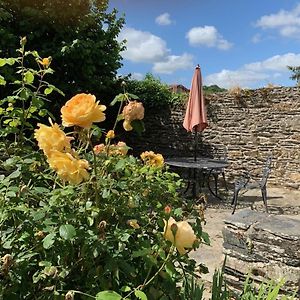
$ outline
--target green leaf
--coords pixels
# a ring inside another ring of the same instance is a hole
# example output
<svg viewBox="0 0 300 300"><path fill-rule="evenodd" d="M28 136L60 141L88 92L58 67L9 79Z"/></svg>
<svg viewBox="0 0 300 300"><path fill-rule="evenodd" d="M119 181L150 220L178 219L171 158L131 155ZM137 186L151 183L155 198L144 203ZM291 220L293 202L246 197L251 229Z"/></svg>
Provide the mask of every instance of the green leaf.
<svg viewBox="0 0 300 300"><path fill-rule="evenodd" d="M0 85L5 85L6 83L6 81L3 76L0 75Z"/></svg>
<svg viewBox="0 0 300 300"><path fill-rule="evenodd" d="M17 59L15 58L7 58L6 61L7 64L12 65L16 62Z"/></svg>
<svg viewBox="0 0 300 300"><path fill-rule="evenodd" d="M51 233L47 235L43 240L43 245L44 249L48 249L54 244L55 240L54 241L55 235L55 233Z"/></svg>
<svg viewBox="0 0 300 300"><path fill-rule="evenodd" d="M7 241L1 246L5 249L11 249L12 247L11 243L14 241L10 240L8 241Z"/></svg>
<svg viewBox="0 0 300 300"><path fill-rule="evenodd" d="M63 225L61 225L59 229L59 233L62 238L66 240L70 240L74 238L76 235L76 231L73 225L67 224Z"/></svg>
<svg viewBox="0 0 300 300"><path fill-rule="evenodd" d="M11 179L17 178L20 177L21 173L19 169L16 170L9 175L8 177Z"/></svg>
<svg viewBox="0 0 300 300"><path fill-rule="evenodd" d="M148 299L145 293L139 290L136 290L134 293L137 298L141 300L147 300Z"/></svg>
<svg viewBox="0 0 300 300"><path fill-rule="evenodd" d="M135 258L137 257L149 255L152 251L151 248L144 248L139 250L133 251L132 257Z"/></svg>
<svg viewBox="0 0 300 300"><path fill-rule="evenodd" d="M38 264L39 266L44 267L48 267L52 266L52 263L49 261L40 261Z"/></svg>
<svg viewBox="0 0 300 300"><path fill-rule="evenodd" d="M145 129L143 121L139 120L133 120L131 123L131 125L135 131L136 131L139 136L141 135L141 133L145 131Z"/></svg>
<svg viewBox="0 0 300 300"><path fill-rule="evenodd" d="M123 286L120 290L123 292L130 292L131 290L132 289L128 286Z"/></svg>
<svg viewBox="0 0 300 300"><path fill-rule="evenodd" d="M181 217L183 213L182 208L176 208L174 211L174 215L178 217Z"/></svg>
<svg viewBox="0 0 300 300"><path fill-rule="evenodd" d="M102 192L102 197L105 199L109 197L110 195L110 190L105 188L104 188Z"/></svg>
<svg viewBox="0 0 300 300"><path fill-rule="evenodd" d="M0 67L4 66L6 63L6 59L2 58L0 58Z"/></svg>
<svg viewBox="0 0 300 300"><path fill-rule="evenodd" d="M13 65L15 63L16 59L14 58L0 58L0 67L1 67L7 64L9 65Z"/></svg>
<svg viewBox="0 0 300 300"><path fill-rule="evenodd" d="M208 233L204 232L202 232L201 238L202 238L205 243L205 244L210 245L210 239Z"/></svg>
<svg viewBox="0 0 300 300"><path fill-rule="evenodd" d="M115 105L118 101L122 102L127 100L127 98L125 94L118 94L113 100L110 104L111 106Z"/></svg>
<svg viewBox="0 0 300 300"><path fill-rule="evenodd" d="M28 71L24 74L24 79L25 83L29 84L33 83L34 79L34 76L32 72Z"/></svg>
<svg viewBox="0 0 300 300"><path fill-rule="evenodd" d="M120 237L120 241L124 242L128 241L129 237L130 239L130 234L126 233L123 233Z"/></svg>
<svg viewBox="0 0 300 300"><path fill-rule="evenodd" d="M124 169L126 165L126 160L124 159L120 159L115 166L115 171L119 171Z"/></svg>
<svg viewBox="0 0 300 300"><path fill-rule="evenodd" d="M49 87L44 90L44 94L47 95L51 94L53 90L53 88Z"/></svg>
<svg viewBox="0 0 300 300"><path fill-rule="evenodd" d="M122 298L122 296L117 293L113 291L111 291L107 290L109 291L104 291L97 293L96 298L96 300L121 300Z"/></svg>
<svg viewBox="0 0 300 300"><path fill-rule="evenodd" d="M25 100L27 100L29 98L30 94L30 90L26 88L24 88L20 93L20 97L24 99Z"/></svg>
<svg viewBox="0 0 300 300"><path fill-rule="evenodd" d="M122 113L117 116L117 121L125 120L124 119L124 115Z"/></svg>
<svg viewBox="0 0 300 300"><path fill-rule="evenodd" d="M129 93L127 93L128 97L131 99L138 100L139 98L137 95Z"/></svg>

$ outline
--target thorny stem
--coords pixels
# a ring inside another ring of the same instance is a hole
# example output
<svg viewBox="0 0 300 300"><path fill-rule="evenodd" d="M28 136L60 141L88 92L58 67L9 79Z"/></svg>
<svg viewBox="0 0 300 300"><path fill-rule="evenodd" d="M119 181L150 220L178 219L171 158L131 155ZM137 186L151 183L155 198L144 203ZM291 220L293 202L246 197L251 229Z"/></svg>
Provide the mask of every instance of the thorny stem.
<svg viewBox="0 0 300 300"><path fill-rule="evenodd" d="M66 292L73 292L73 293L83 295L91 298L96 299L96 297L86 293L80 291L74 290L70 290ZM65 290L58 290L58 292L65 292L67 291Z"/></svg>
<svg viewBox="0 0 300 300"><path fill-rule="evenodd" d="M25 125L25 123L26 121L30 111L30 109L32 105L32 100L29 106L25 111L22 124L21 131L22 133ZM46 73L42 73L40 77L39 84L39 85L35 93L34 92L35 96L37 96L42 85L42 81L45 74Z"/></svg>
<svg viewBox="0 0 300 300"><path fill-rule="evenodd" d="M97 160L95 151L94 151L92 143L91 138L92 137L88 136L89 144L91 148L93 155L93 167L95 179L95 185L94 183L95 191L95 198L97 207L99 207L100 206L98 190L97 179Z"/></svg>
<svg viewBox="0 0 300 300"><path fill-rule="evenodd" d="M26 87L25 86L24 77L24 45L22 45L21 48L21 70L22 88ZM22 101L22 110L23 114L22 119L22 128L20 132L20 139L22 142L24 137L23 135L24 119L26 114L25 109L25 103L23 98Z"/></svg>
<svg viewBox="0 0 300 300"><path fill-rule="evenodd" d="M118 122L118 116L120 115L123 104L123 101L121 101L119 107L116 119L115 120L114 127L113 125L113 129L114 131ZM123 93L127 101L129 100L125 90L125 88L123 85Z"/></svg>
<svg viewBox="0 0 300 300"><path fill-rule="evenodd" d="M166 258L161 266L157 271L149 280L145 279L144 283L136 288L132 291L126 296L122 299L126 299L137 290L141 290L143 289L152 282L155 278L162 270L165 266L167 262L168 262L170 257L173 252L174 248L173 244L170 249ZM148 273L149 275L149 272ZM148 275L147 276L148 278Z"/></svg>
<svg viewBox="0 0 300 300"><path fill-rule="evenodd" d="M112 130L115 131L116 125L117 127L118 120L118 116L120 115L123 104L123 101L121 101L119 106L117 115L115 120L114 125ZM106 154L108 155L110 143L111 143L111 139L109 139L106 145ZM127 95L125 91L125 87L123 87L123 92L125 97L127 101L129 100Z"/></svg>
<svg viewBox="0 0 300 300"><path fill-rule="evenodd" d="M187 275L183 266L181 262L179 261L178 260L179 265L180 265L183 272L186 284L186 288L188 294L189 293L189 289Z"/></svg>

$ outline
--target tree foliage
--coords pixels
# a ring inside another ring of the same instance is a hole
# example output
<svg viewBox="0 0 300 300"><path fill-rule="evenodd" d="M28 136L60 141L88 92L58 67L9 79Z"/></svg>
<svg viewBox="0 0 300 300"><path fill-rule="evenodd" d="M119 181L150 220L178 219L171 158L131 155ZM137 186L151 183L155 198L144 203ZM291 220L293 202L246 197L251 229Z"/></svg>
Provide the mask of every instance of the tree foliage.
<svg viewBox="0 0 300 300"><path fill-rule="evenodd" d="M9 57L17 55L13 49L17 48L20 36L26 36L28 50L37 49L42 57L52 56L53 60L52 66L57 72L53 83L66 94L67 99L78 92L92 92L102 99L110 99L115 92L114 82L117 71L121 66L121 59L120 52L123 48L123 44L119 43L116 39L124 23L124 18L117 18L116 11L107 12L108 0L38 0L1 0L0 5L0 56Z"/></svg>
<svg viewBox="0 0 300 300"><path fill-rule="evenodd" d="M222 88L221 88L217 85L212 85L208 86L204 86L203 88L204 92L208 94L215 93L223 92L227 91L226 89Z"/></svg>

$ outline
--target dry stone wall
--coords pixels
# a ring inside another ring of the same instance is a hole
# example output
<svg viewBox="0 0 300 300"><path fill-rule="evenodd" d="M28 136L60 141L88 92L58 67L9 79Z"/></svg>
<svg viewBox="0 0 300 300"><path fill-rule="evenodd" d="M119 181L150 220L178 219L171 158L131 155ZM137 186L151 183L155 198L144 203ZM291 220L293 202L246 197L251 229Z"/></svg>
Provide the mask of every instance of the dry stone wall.
<svg viewBox="0 0 300 300"><path fill-rule="evenodd" d="M278 87L276 88L266 88L254 90L242 90L240 94L220 93L206 96L209 126L201 135L201 140L209 149L210 145L221 145L227 147L230 166L226 172L230 180L239 175L244 170L250 171L259 177L265 160L268 154L272 153L274 158L272 170L269 183L300 189L300 87ZM167 107L156 109L146 109L145 122L146 132L140 137L132 133L124 135L127 143L135 149L135 155L147 150L151 150L162 153L165 157L193 155L194 135L186 132L182 126L185 110L184 104L173 107Z"/></svg>
<svg viewBox="0 0 300 300"><path fill-rule="evenodd" d="M249 272L254 280L259 283L273 279L279 280L285 278L284 290L292 292L296 291L298 296L300 296L300 220L281 216L268 215L264 213L247 210L240 210L239 212L225 220L225 227L223 228L224 252L226 255L225 275L228 283L235 288L241 288L242 284Z"/></svg>

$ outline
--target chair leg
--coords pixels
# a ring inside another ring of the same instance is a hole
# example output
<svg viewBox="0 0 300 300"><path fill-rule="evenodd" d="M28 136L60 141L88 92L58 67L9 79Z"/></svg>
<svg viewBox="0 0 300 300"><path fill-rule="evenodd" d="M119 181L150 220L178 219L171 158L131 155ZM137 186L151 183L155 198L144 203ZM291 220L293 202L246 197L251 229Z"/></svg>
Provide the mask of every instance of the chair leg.
<svg viewBox="0 0 300 300"><path fill-rule="evenodd" d="M268 213L267 198L267 191L266 186L265 186L261 188L262 197L264 204L266 212Z"/></svg>
<svg viewBox="0 0 300 300"><path fill-rule="evenodd" d="M218 174L216 173L213 174L215 186L215 195L218 196Z"/></svg>
<svg viewBox="0 0 300 300"><path fill-rule="evenodd" d="M224 185L227 192L229 190L227 184L227 182L225 176L225 172L222 172L222 176L224 181Z"/></svg>
<svg viewBox="0 0 300 300"><path fill-rule="evenodd" d="M233 198L232 201L232 205L234 205L233 209L232 214L234 214L236 209L238 197L238 192L239 194L240 189L236 189L235 187Z"/></svg>

